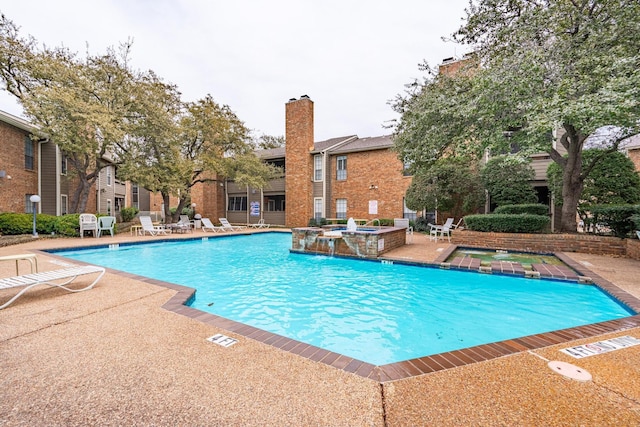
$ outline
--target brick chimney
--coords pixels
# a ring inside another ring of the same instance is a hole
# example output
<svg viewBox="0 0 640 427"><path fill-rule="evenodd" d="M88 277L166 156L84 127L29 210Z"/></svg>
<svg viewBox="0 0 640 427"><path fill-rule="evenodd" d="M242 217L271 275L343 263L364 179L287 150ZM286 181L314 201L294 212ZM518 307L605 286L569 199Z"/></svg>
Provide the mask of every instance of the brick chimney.
<svg viewBox="0 0 640 427"><path fill-rule="evenodd" d="M286 215L285 222L288 227L295 227L306 226L313 213L312 181L313 175L313 157L310 153L314 147L314 104L306 94L297 99L293 98L285 104L286 116L285 138L286 172L285 184L286 206Z"/></svg>

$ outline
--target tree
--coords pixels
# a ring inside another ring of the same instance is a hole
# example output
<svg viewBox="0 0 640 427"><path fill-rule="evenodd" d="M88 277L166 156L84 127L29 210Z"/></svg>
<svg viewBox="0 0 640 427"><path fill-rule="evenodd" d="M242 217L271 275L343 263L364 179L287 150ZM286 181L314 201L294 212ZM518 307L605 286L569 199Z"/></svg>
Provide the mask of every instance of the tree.
<svg viewBox="0 0 640 427"><path fill-rule="evenodd" d="M396 145L402 159L406 161L429 162L435 157L462 150L480 152L489 147L499 151L507 145L515 143L526 153L546 151L563 172L561 231L576 231L575 213L585 178L607 152L616 152L619 142L640 130L640 54L640 2L633 0L574 1L570 0L477 0L470 3L466 22L454 36L455 40L470 46L474 51L471 70L450 76L429 76L405 95L397 98L393 106L402 116L395 130ZM586 137L607 124L617 128L602 141L607 148L600 156L584 162L581 154ZM557 145L551 136L557 131ZM505 130L512 134L510 139L505 138Z"/></svg>
<svg viewBox="0 0 640 427"><path fill-rule="evenodd" d="M470 167L468 159L454 158L443 158L424 171L415 174L406 194L406 205L410 209L419 211L425 209L432 211L436 210L449 212L454 216L458 217L477 210L485 200L477 172Z"/></svg>
<svg viewBox="0 0 640 427"><path fill-rule="evenodd" d="M585 162L592 162L592 158L601 157L600 161L591 169L589 175L585 177L583 189L580 195L577 210L586 227L589 223L589 215L592 206L609 204L613 205L636 204L640 202L640 178L633 163L627 156L619 151L604 154L602 149L588 149L583 151L583 158ZM562 172L558 164L552 162L547 171L550 189L556 194L562 190Z"/></svg>
<svg viewBox="0 0 640 427"><path fill-rule="evenodd" d="M505 155L491 158L481 170L481 179L484 187L488 192L492 202L499 206L510 204L525 204L537 202L537 195L530 182L535 177L535 173L530 164L530 159L521 156L513 155Z"/></svg>
<svg viewBox="0 0 640 427"><path fill-rule="evenodd" d="M100 170L108 164L104 159L113 154L124 139L126 119L132 114L134 88L141 75L131 70L127 64L131 43L122 44L119 50L109 49L102 55L88 55L83 60L65 48L39 48L32 37L21 38L17 27L2 14L0 21L0 76L7 91L16 97L23 108L26 116L49 138L55 142L72 166L69 170L77 178L71 208L71 212L84 212L90 189L98 177Z"/></svg>
<svg viewBox="0 0 640 427"><path fill-rule="evenodd" d="M255 141L256 148L261 149L271 149L283 147L285 146L285 137L281 135L282 136L274 136L263 134Z"/></svg>
<svg viewBox="0 0 640 427"><path fill-rule="evenodd" d="M227 179L256 188L262 188L278 171L274 167L260 161L253 152L248 130L228 106L217 104L210 95L196 102L180 104L171 88L157 81L150 81L146 99L156 108L146 107L142 110L155 113L144 117L132 132L138 141L137 150L130 149L121 169L122 176L162 194L166 214L170 212L170 195L178 195L177 217L190 198L191 188L197 184Z"/></svg>

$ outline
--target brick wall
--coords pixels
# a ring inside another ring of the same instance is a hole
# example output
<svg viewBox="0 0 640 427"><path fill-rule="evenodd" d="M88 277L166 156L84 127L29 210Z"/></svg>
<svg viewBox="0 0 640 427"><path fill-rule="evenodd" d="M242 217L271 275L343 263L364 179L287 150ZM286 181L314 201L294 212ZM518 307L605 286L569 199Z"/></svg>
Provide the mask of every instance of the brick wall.
<svg viewBox="0 0 640 427"><path fill-rule="evenodd" d="M38 154L40 147L40 143L34 142L34 170L25 170L25 138L29 134L20 129L0 121L0 170L6 171L6 178L0 178L0 212L25 212L25 195L38 193Z"/></svg>
<svg viewBox="0 0 640 427"><path fill-rule="evenodd" d="M286 206L285 224L289 227L305 226L313 215L312 183L313 171L313 156L309 155L314 145L314 132L313 103L308 97L303 97L298 100L292 99L285 105L286 119L286 144L285 148L286 156L286 180L285 184Z"/></svg>
<svg viewBox="0 0 640 427"><path fill-rule="evenodd" d="M464 230L458 231L453 230L451 237L451 242L456 245L528 252L543 252L547 253L558 252L575 252L619 256L627 256L629 242L631 242L635 250L640 253L640 249L636 247L634 239L622 239L613 237L584 234L530 234L508 233L489 233Z"/></svg>
<svg viewBox="0 0 640 427"><path fill-rule="evenodd" d="M387 218L403 218L403 199L406 191L411 182L411 177L403 176L403 164L397 157L396 153L389 149L356 152L339 155L347 155L347 179L343 181L335 180L337 155L332 155L329 163L332 176L331 207L329 217L335 217L336 211L336 199L342 198L347 200L347 217L362 219ZM377 201L378 214L369 214L369 201Z"/></svg>

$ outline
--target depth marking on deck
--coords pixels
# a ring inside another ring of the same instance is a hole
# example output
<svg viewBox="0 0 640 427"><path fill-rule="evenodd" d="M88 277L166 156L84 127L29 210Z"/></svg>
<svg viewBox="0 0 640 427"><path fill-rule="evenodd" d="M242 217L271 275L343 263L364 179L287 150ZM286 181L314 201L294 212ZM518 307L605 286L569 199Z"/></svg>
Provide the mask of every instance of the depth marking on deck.
<svg viewBox="0 0 640 427"><path fill-rule="evenodd" d="M619 337L610 339L568 348L559 350L562 352L577 359L605 353L633 346L640 345L640 339L630 336Z"/></svg>
<svg viewBox="0 0 640 427"><path fill-rule="evenodd" d="M238 340L227 336L222 334L217 334L213 336L206 339L211 342L219 345L225 347L229 347L233 345L238 342Z"/></svg>

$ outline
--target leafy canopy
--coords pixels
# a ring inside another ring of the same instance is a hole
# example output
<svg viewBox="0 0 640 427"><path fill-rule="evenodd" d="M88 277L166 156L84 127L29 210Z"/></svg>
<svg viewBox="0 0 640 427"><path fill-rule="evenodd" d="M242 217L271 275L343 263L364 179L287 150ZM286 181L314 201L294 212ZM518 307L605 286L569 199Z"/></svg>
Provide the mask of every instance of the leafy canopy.
<svg viewBox="0 0 640 427"><path fill-rule="evenodd" d="M537 202L537 195L530 182L535 176L534 170L530 167L530 159L525 157L513 155L506 155L491 158L481 170L481 179L484 187L488 192L492 202L499 206L505 205L528 204Z"/></svg>
<svg viewBox="0 0 640 427"><path fill-rule="evenodd" d="M427 166L442 156L474 153L479 157L488 147L493 152L503 152L509 144L517 144L525 153L546 151L563 172L561 228L566 231L576 231L575 214L584 179L601 157L583 163L581 152L586 138L602 126L614 126L616 131L609 134L604 141L609 151L615 151L621 140L640 131L640 5L637 0L472 0L467 11L466 23L453 35L456 40L468 46L474 52L466 61L467 67L449 75L430 73L423 82L411 84L406 94L397 98L392 106L402 115L394 132L396 148L402 161Z"/></svg>

